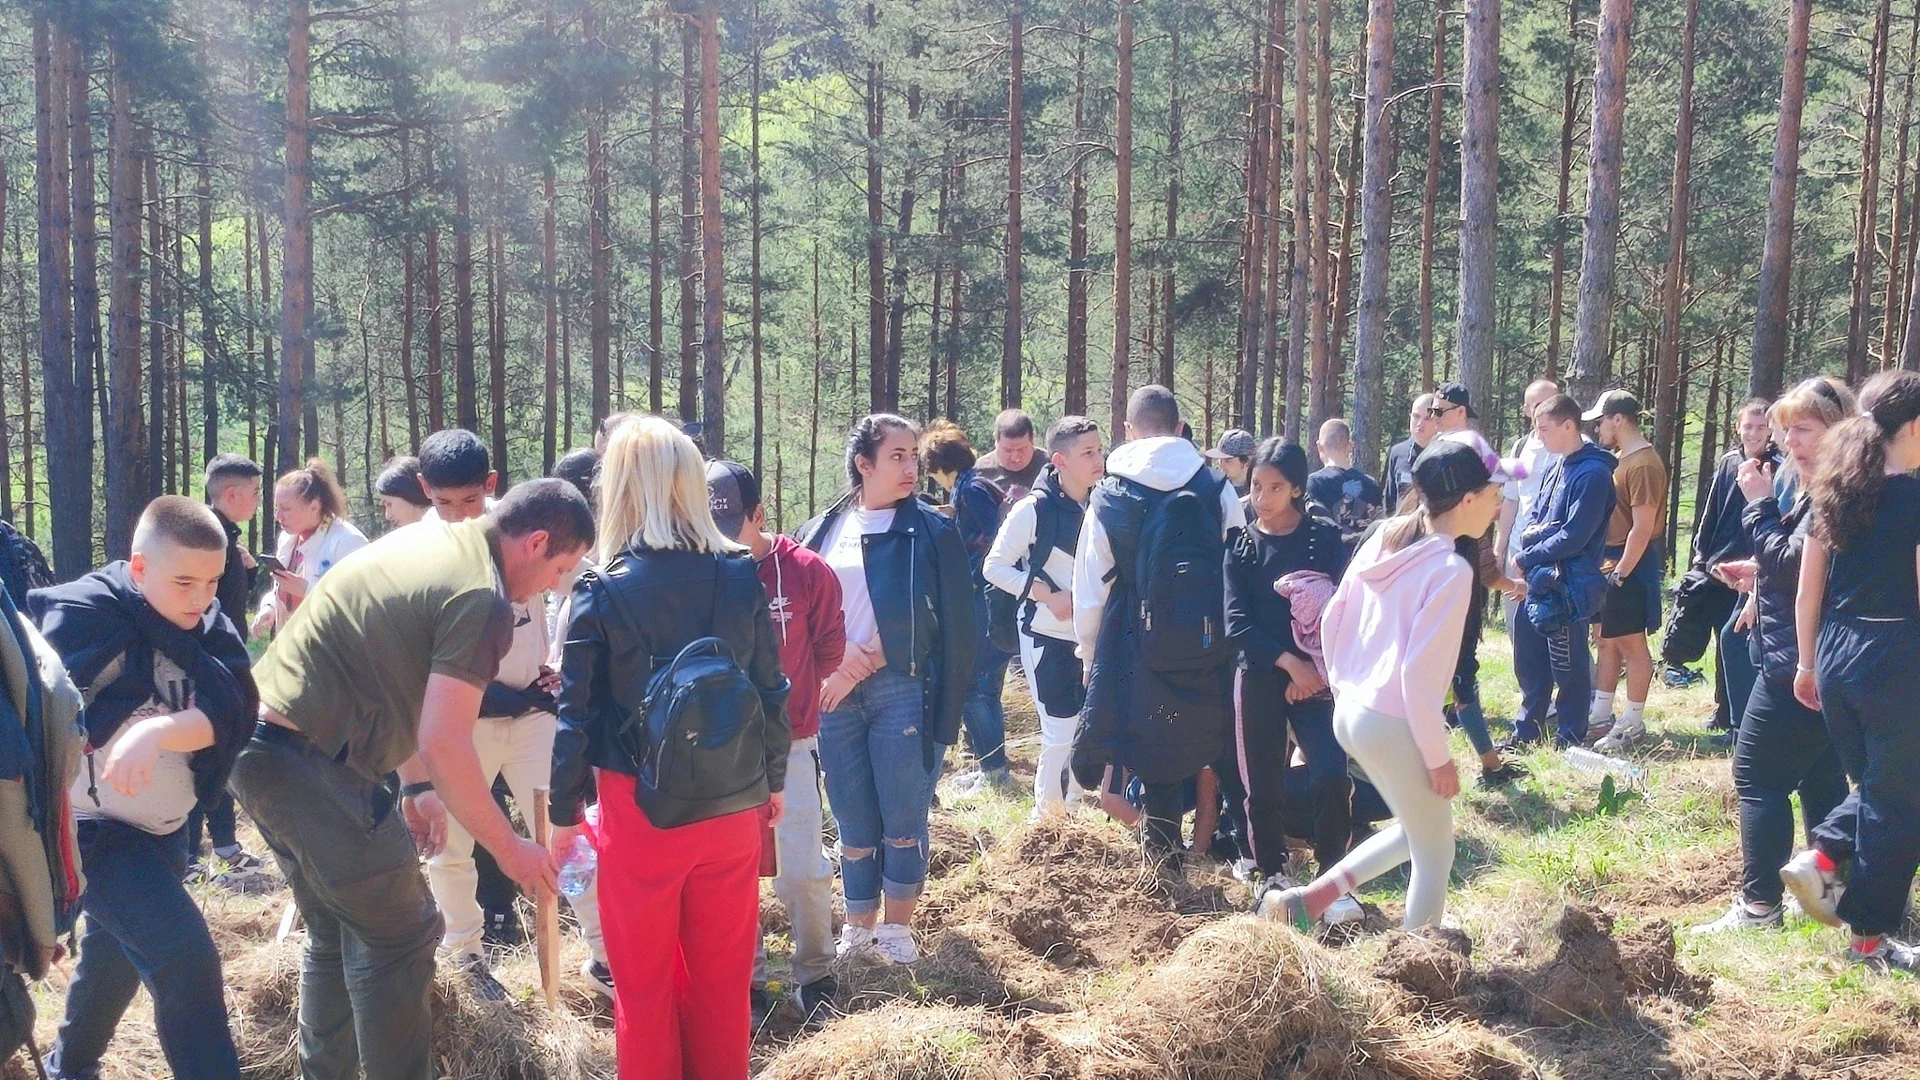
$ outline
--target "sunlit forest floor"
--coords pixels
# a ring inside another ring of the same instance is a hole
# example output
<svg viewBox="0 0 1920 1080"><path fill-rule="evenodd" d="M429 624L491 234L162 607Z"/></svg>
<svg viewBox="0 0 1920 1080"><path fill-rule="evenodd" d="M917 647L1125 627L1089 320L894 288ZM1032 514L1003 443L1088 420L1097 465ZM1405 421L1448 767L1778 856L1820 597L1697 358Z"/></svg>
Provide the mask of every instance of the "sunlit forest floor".
<svg viewBox="0 0 1920 1080"><path fill-rule="evenodd" d="M1128 834L1091 811L1072 822L1029 826L1031 765L1039 737L1018 675L1006 687L1017 790L960 799L944 787L919 938L925 958L910 970L856 964L841 971L840 1017L808 1028L787 1003L755 1034L755 1070L764 1077L979 1078L1462 1078L1798 1080L1920 1077L1920 981L1848 966L1843 934L1794 915L1783 930L1700 937L1672 931L1719 916L1739 882L1736 809L1727 751L1709 741L1710 687L1654 691L1651 738L1632 754L1647 770L1646 794L1611 797L1549 750L1522 757L1532 776L1502 791L1469 787L1457 804L1459 843L1447 932L1430 941L1397 932L1404 871L1364 888L1367 922L1310 940L1245 916L1249 891L1216 863L1193 861L1187 889L1154 887ZM443 977L437 1001L437 1068L444 1077L612 1077L612 1011L578 982L585 945L568 934L563 1018L543 1007L530 949L507 955L496 970L517 999L501 1005L476 1001ZM225 956L230 1013L249 1077L296 1077L293 1045L299 935L275 944L287 895L271 881L250 892L195 886ZM166 1075L144 993L123 1022L104 1076L129 1080ZM1517 702L1503 633L1488 633L1481 686L1491 715L1510 718ZM41 1046L51 1043L70 967L35 990ZM784 960L786 922L770 893L764 916L776 965ZM1456 734L1456 759L1472 761L1465 739Z"/></svg>

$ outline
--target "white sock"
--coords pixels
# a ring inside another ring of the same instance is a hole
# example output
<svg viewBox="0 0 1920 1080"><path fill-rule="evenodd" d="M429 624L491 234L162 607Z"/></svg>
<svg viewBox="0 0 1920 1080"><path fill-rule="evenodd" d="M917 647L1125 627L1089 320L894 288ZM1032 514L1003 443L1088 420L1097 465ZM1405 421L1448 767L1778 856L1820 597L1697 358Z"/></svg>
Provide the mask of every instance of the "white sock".
<svg viewBox="0 0 1920 1080"><path fill-rule="evenodd" d="M1591 722L1598 723L1609 720L1612 712L1612 706L1615 695L1613 692L1603 692L1595 691L1590 716Z"/></svg>
<svg viewBox="0 0 1920 1080"><path fill-rule="evenodd" d="M1645 703L1629 701L1626 704L1619 727L1630 730L1643 730Z"/></svg>

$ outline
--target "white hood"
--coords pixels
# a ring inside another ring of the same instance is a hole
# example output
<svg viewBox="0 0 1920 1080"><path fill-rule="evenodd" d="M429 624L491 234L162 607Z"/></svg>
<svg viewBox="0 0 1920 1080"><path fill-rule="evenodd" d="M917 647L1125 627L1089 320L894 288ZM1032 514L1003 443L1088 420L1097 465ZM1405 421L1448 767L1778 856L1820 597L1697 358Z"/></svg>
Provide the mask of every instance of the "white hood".
<svg viewBox="0 0 1920 1080"><path fill-rule="evenodd" d="M1166 436L1140 439L1128 442L1115 449L1108 459L1106 469L1108 473L1132 480L1159 491L1172 491L1182 487L1191 480L1198 470L1207 466L1206 460L1191 441L1175 436Z"/></svg>

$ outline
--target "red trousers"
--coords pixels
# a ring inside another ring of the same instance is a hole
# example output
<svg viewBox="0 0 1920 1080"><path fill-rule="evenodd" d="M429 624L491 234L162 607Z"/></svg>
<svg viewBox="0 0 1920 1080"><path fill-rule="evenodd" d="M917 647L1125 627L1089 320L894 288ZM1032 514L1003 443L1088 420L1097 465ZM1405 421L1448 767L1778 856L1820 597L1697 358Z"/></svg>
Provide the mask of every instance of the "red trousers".
<svg viewBox="0 0 1920 1080"><path fill-rule="evenodd" d="M759 925L760 810L746 811L667 830L655 829L635 802L633 777L600 770L597 884L609 967L614 974L618 1074L621 1080L744 1080L748 1075L751 1026L749 997Z"/></svg>

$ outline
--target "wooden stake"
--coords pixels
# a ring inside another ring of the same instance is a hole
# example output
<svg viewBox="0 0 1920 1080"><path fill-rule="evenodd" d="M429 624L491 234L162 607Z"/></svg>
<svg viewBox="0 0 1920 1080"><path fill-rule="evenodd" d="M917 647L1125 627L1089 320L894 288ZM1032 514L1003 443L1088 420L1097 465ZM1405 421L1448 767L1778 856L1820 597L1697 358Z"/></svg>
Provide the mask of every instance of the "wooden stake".
<svg viewBox="0 0 1920 1080"><path fill-rule="evenodd" d="M542 887L536 891L536 950L542 987L547 1006L551 1010L557 1010L560 973L559 948L558 893ZM534 793L533 840L545 850L550 846L551 826L548 814L548 790L536 789Z"/></svg>

